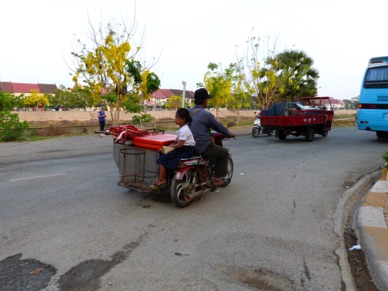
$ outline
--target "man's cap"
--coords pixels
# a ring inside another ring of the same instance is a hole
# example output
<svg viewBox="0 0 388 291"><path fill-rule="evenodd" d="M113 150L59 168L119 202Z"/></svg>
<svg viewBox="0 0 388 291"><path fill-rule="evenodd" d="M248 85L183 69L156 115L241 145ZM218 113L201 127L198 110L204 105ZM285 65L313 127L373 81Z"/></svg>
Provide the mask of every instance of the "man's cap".
<svg viewBox="0 0 388 291"><path fill-rule="evenodd" d="M201 103L205 101L206 99L210 99L211 97L208 93L208 91L204 88L200 88L195 91L194 96L195 101L197 101Z"/></svg>

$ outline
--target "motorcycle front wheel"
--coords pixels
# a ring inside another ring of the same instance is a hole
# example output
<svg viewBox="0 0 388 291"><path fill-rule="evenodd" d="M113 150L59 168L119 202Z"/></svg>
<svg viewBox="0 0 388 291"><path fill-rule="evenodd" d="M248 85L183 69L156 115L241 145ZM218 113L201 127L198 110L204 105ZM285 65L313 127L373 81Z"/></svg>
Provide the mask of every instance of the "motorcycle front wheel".
<svg viewBox="0 0 388 291"><path fill-rule="evenodd" d="M252 129L252 136L254 137L258 137L261 131L261 128L257 126L254 126Z"/></svg>
<svg viewBox="0 0 388 291"><path fill-rule="evenodd" d="M172 200L175 205L181 208L184 208L188 206L192 203L193 199L189 199L188 195L192 194L192 193L196 192L199 183L199 179L198 172L194 169L190 169L183 175L182 179L178 180L174 177L171 182L170 194Z"/></svg>
<svg viewBox="0 0 388 291"><path fill-rule="evenodd" d="M225 183L220 187L225 187L232 182L231 181L231 180L233 176L234 168L234 164L232 159L230 155L228 158L227 171L227 173L225 177L224 178Z"/></svg>

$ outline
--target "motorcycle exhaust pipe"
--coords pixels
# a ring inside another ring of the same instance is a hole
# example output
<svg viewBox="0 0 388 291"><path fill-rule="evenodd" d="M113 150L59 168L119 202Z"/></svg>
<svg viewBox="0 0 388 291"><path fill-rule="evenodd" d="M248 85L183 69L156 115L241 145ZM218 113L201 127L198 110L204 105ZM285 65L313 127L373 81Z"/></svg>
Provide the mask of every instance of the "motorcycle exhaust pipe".
<svg viewBox="0 0 388 291"><path fill-rule="evenodd" d="M186 201L190 201L196 199L202 195L210 191L210 189L204 189L206 190L202 190L198 191L188 194L185 195L184 198Z"/></svg>

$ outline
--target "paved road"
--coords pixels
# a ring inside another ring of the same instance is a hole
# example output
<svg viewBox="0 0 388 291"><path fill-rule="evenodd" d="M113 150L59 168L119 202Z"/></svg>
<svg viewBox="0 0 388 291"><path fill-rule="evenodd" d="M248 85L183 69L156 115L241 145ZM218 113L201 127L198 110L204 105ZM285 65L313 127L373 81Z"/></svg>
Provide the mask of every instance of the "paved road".
<svg viewBox="0 0 388 291"><path fill-rule="evenodd" d="M226 188L209 194L186 209L177 209L172 204L155 201L148 196L116 186L117 169L112 157L112 140L95 136L63 138L35 143L20 143L0 144L0 229L0 262L12 256L13 261L34 259L33 264L43 263L42 272L50 279L46 290L69 290L77 284L87 290L99 287L104 290L248 290L256 288L278 290L340 290L344 285L351 286L351 279L347 272L341 236L342 212L349 190L364 174L376 171L382 164L382 154L388 143L376 141L372 134L350 129L333 129L327 138L316 138L314 142L307 143L301 138L291 137L284 141L264 136L255 139L246 134L227 142L235 160L235 174L232 184Z"/></svg>

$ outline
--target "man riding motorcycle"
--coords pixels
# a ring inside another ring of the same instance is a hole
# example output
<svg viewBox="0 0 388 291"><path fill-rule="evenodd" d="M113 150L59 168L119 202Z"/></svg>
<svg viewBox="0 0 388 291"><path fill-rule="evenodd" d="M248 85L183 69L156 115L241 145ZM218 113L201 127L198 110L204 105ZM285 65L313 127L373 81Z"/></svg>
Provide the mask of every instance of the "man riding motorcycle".
<svg viewBox="0 0 388 291"><path fill-rule="evenodd" d="M235 135L229 132L229 130L225 127L209 112L205 110L208 100L210 96L205 88L200 88L195 91L194 96L194 100L195 106L189 109L193 121L191 122L190 129L196 142L195 149L203 158L207 159L212 158L216 158L217 160L215 172L215 177L213 182L215 186L223 186L225 183L224 178L227 172L227 165L229 153L227 149L213 143L210 138L210 131L214 130L227 136L233 138Z"/></svg>

